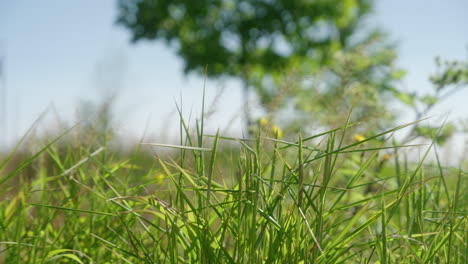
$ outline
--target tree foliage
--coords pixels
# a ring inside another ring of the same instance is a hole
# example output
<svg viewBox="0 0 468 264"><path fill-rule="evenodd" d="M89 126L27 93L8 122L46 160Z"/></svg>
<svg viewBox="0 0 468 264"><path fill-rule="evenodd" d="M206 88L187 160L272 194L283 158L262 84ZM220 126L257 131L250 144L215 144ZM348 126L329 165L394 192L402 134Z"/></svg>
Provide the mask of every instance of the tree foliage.
<svg viewBox="0 0 468 264"><path fill-rule="evenodd" d="M175 47L177 54L185 60L185 72L195 71L202 72L208 64L210 76L230 75L239 76L249 67L262 66L266 71L283 67L294 56L305 57L315 50L327 46L336 41L345 44L353 33L364 15L370 11L371 0L320 0L316 1L300 0L145 0L130 1L119 0L119 11L118 22L130 30L133 41L160 39Z"/></svg>
<svg viewBox="0 0 468 264"><path fill-rule="evenodd" d="M405 71L398 68L395 63L396 55L393 47L386 39L385 35L376 30L351 43L346 47L342 47L337 43L328 50L328 60L320 61L313 57L309 57L297 60L291 64L285 74L281 72L271 83L265 83L263 75L254 80L259 81L256 85L261 99L268 109L269 114L288 108L293 111L296 118L291 125L297 129L304 129L304 124L314 127L320 126L337 127L346 122L348 112L352 109L352 117L354 121L366 119L366 126L358 126L363 130L382 128L392 120L394 116L388 109L388 103L393 97L390 91L398 85L398 81L405 75Z"/></svg>
<svg viewBox="0 0 468 264"><path fill-rule="evenodd" d="M443 60L437 56L436 61L437 72L428 77L434 88L432 92L421 95L394 90L395 96L406 98L403 102L413 110L416 119L420 119L427 115L432 109L440 103L449 99L453 95L468 86L468 61L452 60ZM413 127L413 129L409 135L407 141L411 140L417 137L422 137L430 139L435 138L435 142L442 145L457 131L457 128L453 123L446 123L445 127L441 129L427 125L423 125L419 124ZM465 129L462 127L458 127L458 128L461 132Z"/></svg>

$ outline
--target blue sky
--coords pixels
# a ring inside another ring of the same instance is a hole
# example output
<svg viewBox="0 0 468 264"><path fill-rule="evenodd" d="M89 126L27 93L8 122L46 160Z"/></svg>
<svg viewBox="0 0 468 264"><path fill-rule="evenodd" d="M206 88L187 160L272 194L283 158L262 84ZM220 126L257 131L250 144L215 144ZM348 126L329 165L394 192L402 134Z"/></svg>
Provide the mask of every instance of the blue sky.
<svg viewBox="0 0 468 264"><path fill-rule="evenodd" d="M184 76L182 72L182 61L168 48L161 43L148 42L130 45L128 32L114 24L116 13L116 0L83 0L79 1L53 0L0 0L0 55L6 55L5 72L7 88L7 125L3 132L2 141L9 141L20 136L44 110L53 105L60 116L67 119L73 117L80 100L94 100L111 89L118 89L116 116L119 123L119 132L140 136L148 119L151 132L157 137L165 136L168 126L175 128L177 121L172 121L170 116L174 111L174 99L182 96L187 112L199 105L204 78L196 76ZM439 56L449 59L466 59L468 54L468 0L379 0L376 6L376 13L370 21L372 25L380 26L390 33L391 39L398 43L399 65L409 71L401 87L422 92L432 89L426 77L435 70L434 57ZM211 81L206 85L210 100L220 88L225 88L217 107L218 113L210 120L211 128L231 126L234 132L240 132L240 121L230 122L231 118L240 112L240 91L238 81L219 82ZM451 119L459 118L468 113L466 103L468 93L467 89L433 112L434 115L452 110Z"/></svg>

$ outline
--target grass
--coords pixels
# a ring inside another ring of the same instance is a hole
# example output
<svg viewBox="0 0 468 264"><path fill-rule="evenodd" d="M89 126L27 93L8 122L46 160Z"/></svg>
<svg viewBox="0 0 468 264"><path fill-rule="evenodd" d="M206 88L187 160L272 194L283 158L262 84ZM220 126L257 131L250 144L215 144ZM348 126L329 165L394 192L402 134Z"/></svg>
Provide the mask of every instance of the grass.
<svg viewBox="0 0 468 264"><path fill-rule="evenodd" d="M428 165L422 162L432 146L398 146L391 142L393 133L411 124L400 126L360 141L352 140L346 129L357 124L350 124L312 136L299 136L288 141L257 134L253 141L205 134L202 114L193 132L181 117L180 128L180 144L148 146L140 144L131 155L125 156L107 147L94 144L81 144L71 141L67 131L55 139L44 143L42 148L18 161L16 147L0 166L0 263L287 263L467 263L467 241L466 172L461 169L445 167L439 162ZM402 149L407 147L423 149L426 153L420 163L409 162ZM160 154L161 148L176 148L171 154Z"/></svg>

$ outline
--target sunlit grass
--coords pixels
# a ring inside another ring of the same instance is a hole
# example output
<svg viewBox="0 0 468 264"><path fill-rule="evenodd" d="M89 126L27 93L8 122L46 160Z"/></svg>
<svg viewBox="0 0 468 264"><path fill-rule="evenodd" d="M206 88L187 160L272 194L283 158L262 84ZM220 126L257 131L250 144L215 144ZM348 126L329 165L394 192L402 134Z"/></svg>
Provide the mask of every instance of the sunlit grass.
<svg viewBox="0 0 468 264"><path fill-rule="evenodd" d="M427 154L432 146L399 146L390 144L394 132L411 124L400 126L370 137L348 135L346 131L350 124L312 136L300 135L292 139L280 139L258 134L251 140L205 134L202 114L193 134L186 120L180 119L180 145L142 144L127 159L105 146L71 144L66 140L58 142L59 138L43 143L43 147L19 163L11 165L13 155L7 156L1 164L0 193L0 263L55 263L67 261L81 263L466 263L467 250L466 213L466 172L437 163L428 166L421 162L409 162L402 154L402 148L419 148ZM169 147L177 151L169 155L160 155L160 149Z"/></svg>

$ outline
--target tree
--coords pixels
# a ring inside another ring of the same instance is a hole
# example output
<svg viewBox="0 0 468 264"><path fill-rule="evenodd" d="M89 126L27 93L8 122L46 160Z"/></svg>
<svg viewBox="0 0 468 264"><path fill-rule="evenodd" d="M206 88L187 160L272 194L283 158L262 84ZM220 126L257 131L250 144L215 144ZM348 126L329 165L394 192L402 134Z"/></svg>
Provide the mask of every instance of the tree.
<svg viewBox="0 0 468 264"><path fill-rule="evenodd" d="M270 116L281 116L281 110L288 109L289 113L282 116L290 116L293 110L295 119L288 118L281 124L294 131L317 127L335 128L344 124L351 108L352 110L352 121L367 120L360 125L352 128L362 130L358 132L373 130L377 131L389 125L395 116L388 109L389 101L395 98L391 92L398 84L398 82L406 73L395 65L396 53L393 46L387 40L384 33L377 31L364 35L343 47L337 42L327 50L327 59L323 61L318 60L316 55L301 59L289 65L288 69L284 71L287 76L283 73L277 73L272 81L266 84L261 71L255 72L253 80L259 92L262 103L267 106Z"/></svg>
<svg viewBox="0 0 468 264"><path fill-rule="evenodd" d="M401 101L413 111L416 120L423 118L436 106L442 102L447 100L456 93L468 87L468 61L454 60L443 60L438 56L435 61L436 62L437 72L430 75L429 79L432 84L434 89L432 92L421 95L414 93L407 93L396 90L391 90ZM427 125L416 124L408 134L403 143L408 142L416 138L421 137L431 139L435 138L437 144L442 145L458 130L453 122L444 122L445 126L441 129ZM466 129L460 126L458 129L462 131Z"/></svg>
<svg viewBox="0 0 468 264"><path fill-rule="evenodd" d="M258 80L254 83L252 74L260 71L264 77L288 67L291 63L304 58L312 57L320 63L326 61L329 55L329 51L337 48L344 49L348 46L365 16L372 10L372 0L208 0L136 0L132 1L118 0L119 12L117 22L130 30L134 42L145 40L165 40L185 62L185 73L194 71L202 74L208 65L207 76L212 77L228 76L241 78L243 82L244 114L247 127L251 124L249 108L249 91L253 84L259 84ZM259 94L265 90L258 86L254 86Z"/></svg>

